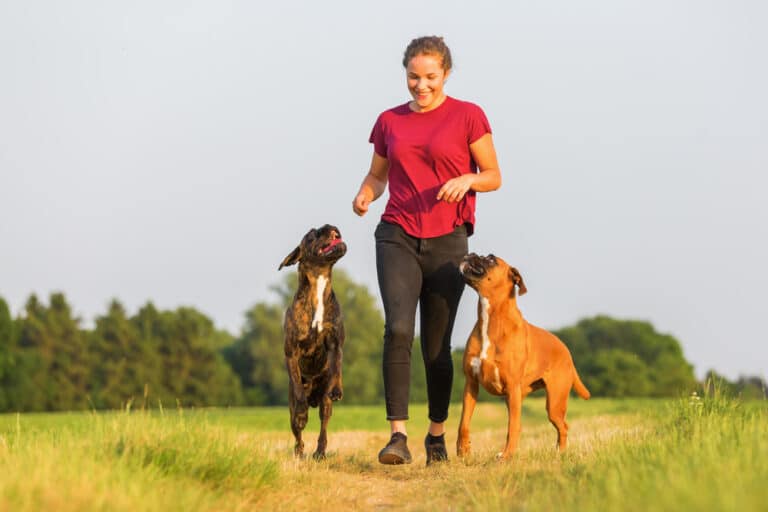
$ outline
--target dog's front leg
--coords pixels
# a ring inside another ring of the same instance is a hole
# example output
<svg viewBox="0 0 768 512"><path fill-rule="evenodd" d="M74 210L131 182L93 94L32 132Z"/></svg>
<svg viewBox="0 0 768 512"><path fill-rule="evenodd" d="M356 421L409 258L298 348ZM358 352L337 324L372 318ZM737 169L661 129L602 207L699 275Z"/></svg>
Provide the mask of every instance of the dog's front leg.
<svg viewBox="0 0 768 512"><path fill-rule="evenodd" d="M505 449L497 456L501 460L507 460L515 452L519 438L521 429L521 417L522 391L519 383L515 385L509 385L507 389L506 400L508 411L508 431Z"/></svg>
<svg viewBox="0 0 768 512"><path fill-rule="evenodd" d="M293 390L294 385L293 382L289 382L289 405L291 429L295 439L294 455L299 458L303 457L304 443L302 439L302 431L306 425L308 414L308 406L305 401L303 406L297 403Z"/></svg>
<svg viewBox="0 0 768 512"><path fill-rule="evenodd" d="M457 441L457 456L462 457L469 455L471 444L469 433L469 426L477 400L479 387L478 380L472 376L465 375L465 389L464 387L462 410Z"/></svg>
<svg viewBox="0 0 768 512"><path fill-rule="evenodd" d="M336 401L341 399L343 395L342 376L342 349L339 347L330 354L331 359L330 366L330 370L331 376L329 384L329 390L327 395L331 400Z"/></svg>
<svg viewBox="0 0 768 512"><path fill-rule="evenodd" d="M292 354L286 357L286 364L289 375L289 381L291 385L291 394L297 405L304 408L308 407L306 394L302 382L301 375L298 363L298 357Z"/></svg>
<svg viewBox="0 0 768 512"><path fill-rule="evenodd" d="M335 342L330 348L329 353L329 367L330 377L327 396L333 401L341 400L343 395L342 374L343 344L345 335L343 326L340 326L335 330L333 338Z"/></svg>
<svg viewBox="0 0 768 512"><path fill-rule="evenodd" d="M308 404L301 378L297 357L292 355L286 358L286 363L289 375L289 404L291 428L296 440L294 452L297 457L303 456L303 451L304 445L301 434L307 423L308 417Z"/></svg>
<svg viewBox="0 0 768 512"><path fill-rule="evenodd" d="M314 452L313 456L316 460L320 460L324 459L326 455L327 439L327 425L332 413L332 402L329 396L325 395L322 399L319 409L319 414L321 422L320 431L318 439L316 451Z"/></svg>

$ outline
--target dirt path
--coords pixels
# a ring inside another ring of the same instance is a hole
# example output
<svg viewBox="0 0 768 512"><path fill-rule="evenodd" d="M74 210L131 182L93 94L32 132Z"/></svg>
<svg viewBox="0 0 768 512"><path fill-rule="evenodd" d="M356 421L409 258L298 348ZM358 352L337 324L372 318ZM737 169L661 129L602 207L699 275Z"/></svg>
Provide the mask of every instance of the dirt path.
<svg viewBox="0 0 768 512"><path fill-rule="evenodd" d="M267 434L258 436L258 441L280 465L280 477L277 483L265 489L258 499L259 508L270 510L328 510L332 511L361 510L453 510L471 508L474 493L482 492L483 486L509 480L511 474L521 472L557 472L562 462L554 449L555 435L551 425L527 427L522 434L518 455L514 461L502 463L496 461L495 454L502 447L506 434L503 428L473 432L473 455L467 460L459 460L452 454L456 435L447 434L451 459L449 463L426 467L424 452L419 439L409 444L415 459L412 464L403 466L382 466L376 460L376 454L388 439L386 433L356 432L335 432L329 438L329 456L326 461L296 460L291 456L292 442L289 434ZM637 418L612 415L592 417L572 422L568 457L589 458L620 435L622 439L640 438L646 427L638 427ZM311 451L314 447L314 439L310 438L306 448Z"/></svg>

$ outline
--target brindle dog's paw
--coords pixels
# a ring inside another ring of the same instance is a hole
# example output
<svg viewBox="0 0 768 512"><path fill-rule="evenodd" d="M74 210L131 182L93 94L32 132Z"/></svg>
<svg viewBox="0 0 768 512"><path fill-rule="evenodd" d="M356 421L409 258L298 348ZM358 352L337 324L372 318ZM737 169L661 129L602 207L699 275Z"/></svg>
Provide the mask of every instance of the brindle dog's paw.
<svg viewBox="0 0 768 512"><path fill-rule="evenodd" d="M343 393L342 388L338 386L334 386L329 392L328 394L329 398L333 401L337 401L341 399L343 395Z"/></svg>
<svg viewBox="0 0 768 512"><path fill-rule="evenodd" d="M303 430L306 426L308 419L308 414L306 411L302 413L297 413L294 418L295 427L299 430Z"/></svg>

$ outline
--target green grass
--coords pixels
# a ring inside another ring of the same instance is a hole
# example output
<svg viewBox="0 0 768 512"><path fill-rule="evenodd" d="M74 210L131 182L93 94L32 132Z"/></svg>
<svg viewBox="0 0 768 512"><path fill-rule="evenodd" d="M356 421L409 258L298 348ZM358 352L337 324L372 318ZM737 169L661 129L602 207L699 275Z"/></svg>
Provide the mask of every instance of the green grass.
<svg viewBox="0 0 768 512"><path fill-rule="evenodd" d="M520 465L510 472L497 475L481 487L469 486L473 507L485 510L591 510L632 511L663 510L676 511L752 511L765 510L768 494L768 411L765 401L744 404L716 393L705 397L694 396L670 403L661 409L648 410L651 420L649 431L633 434L628 430L615 441L594 448L588 457L569 454L562 458L558 471L542 473Z"/></svg>
<svg viewBox="0 0 768 512"><path fill-rule="evenodd" d="M207 510L235 504L241 505L255 499L254 491L278 480L278 464L264 455L265 449L234 431L212 425L202 414L193 416L128 413L82 414L21 415L5 416L0 431L0 510Z"/></svg>
<svg viewBox="0 0 768 512"><path fill-rule="evenodd" d="M543 398L529 398L524 402L523 431L518 452L509 463L499 463L494 456L504 443L507 410L502 403L480 403L472 423L473 454L463 461L452 455L449 464L425 468L421 440L427 425L425 405L412 405L409 425L415 462L402 468L377 465L374 455L389 436L382 406L336 406L330 426L328 459L320 462L294 459L286 407L116 412L0 415L0 510L28 511L39 510L160 510L164 511L340 509L363 510L390 508L409 510L609 510L613 511L686 510L763 511L768 500L768 402L741 403L718 393L669 401L644 400L571 399L568 420L571 427L568 452L561 456L554 451L555 432L546 420ZM311 411L305 439L308 451L313 450L318 429L316 409ZM453 404L447 432L448 444L454 443L460 405Z"/></svg>

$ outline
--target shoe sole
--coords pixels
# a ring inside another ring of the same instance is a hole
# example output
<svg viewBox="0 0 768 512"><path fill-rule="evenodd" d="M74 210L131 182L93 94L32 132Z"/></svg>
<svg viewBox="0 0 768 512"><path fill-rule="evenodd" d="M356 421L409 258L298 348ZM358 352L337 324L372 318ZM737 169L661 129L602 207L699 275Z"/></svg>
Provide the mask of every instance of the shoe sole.
<svg viewBox="0 0 768 512"><path fill-rule="evenodd" d="M408 464L412 462L412 458L405 458L399 455L392 453L379 454L379 461L381 464L392 465Z"/></svg>

